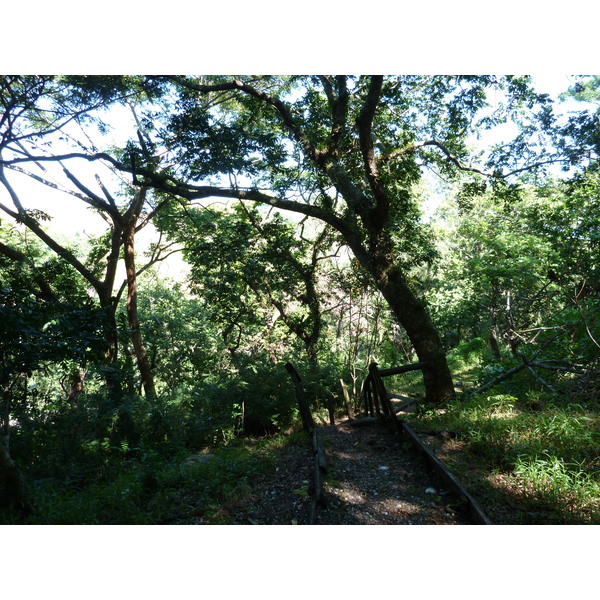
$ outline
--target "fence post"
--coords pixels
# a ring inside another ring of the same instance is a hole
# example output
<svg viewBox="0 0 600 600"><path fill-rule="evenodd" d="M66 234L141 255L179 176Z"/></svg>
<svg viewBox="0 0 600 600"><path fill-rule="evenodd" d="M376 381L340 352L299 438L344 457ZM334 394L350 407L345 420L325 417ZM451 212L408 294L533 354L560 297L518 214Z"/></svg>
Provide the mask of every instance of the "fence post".
<svg viewBox="0 0 600 600"><path fill-rule="evenodd" d="M298 404L304 431L309 434L315 427L314 421L308 403L304 394L304 390L302 384L302 379L292 364L288 362L285 366L286 370L289 372L292 379Z"/></svg>
<svg viewBox="0 0 600 600"><path fill-rule="evenodd" d="M371 386L372 382L372 378L370 372L365 381L363 391L364 395L365 407L365 412L367 416L373 416L374 412L373 403L372 392L372 388Z"/></svg>
<svg viewBox="0 0 600 600"><path fill-rule="evenodd" d="M387 391L378 370L377 363L371 363L369 367L370 374L373 384L374 392L376 399L377 413L379 417L379 404L383 410L384 414L388 415L387 396Z"/></svg>
<svg viewBox="0 0 600 600"><path fill-rule="evenodd" d="M347 387L342 378L338 381L340 381L343 397L347 415L350 420L353 416L352 408L351 407L349 395Z"/></svg>
<svg viewBox="0 0 600 600"><path fill-rule="evenodd" d="M385 414L399 433L401 433L401 424L395 412L394 411L381 375L376 363L372 363L369 368L370 374L375 382L378 392Z"/></svg>

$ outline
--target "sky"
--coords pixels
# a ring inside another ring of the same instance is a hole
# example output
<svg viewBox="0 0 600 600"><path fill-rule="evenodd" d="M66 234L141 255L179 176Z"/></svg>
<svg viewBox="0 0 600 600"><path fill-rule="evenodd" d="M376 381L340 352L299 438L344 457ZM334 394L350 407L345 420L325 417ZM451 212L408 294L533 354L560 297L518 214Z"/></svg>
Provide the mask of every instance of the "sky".
<svg viewBox="0 0 600 600"><path fill-rule="evenodd" d="M14 185L26 207L42 210L51 216L52 220L46 224L49 231L65 238L97 236L106 230L106 224L102 218L79 199L39 184L18 173L9 172L10 181ZM552 96L557 96L573 84L573 78L569 75L545 72L533 75L537 91L548 93ZM124 144L132 131L132 119L128 110L120 107L111 112L110 121L115 124L108 136L107 142L119 145ZM100 192L93 178L96 173L100 174L104 182L108 183L110 179L107 171L97 162L90 164L82 160L67 163L76 174L87 173L86 185ZM158 265L159 272L164 276L181 279L185 271L180 255L175 255L168 260ZM143 251L153 240L153 226L149 226L137 236L137 247ZM422 207L426 221L431 218L440 200L435 194L431 194ZM48 178L57 180L64 178L58 169L56 176L52 176L52 167L48 165ZM4 189L0 189L0 201L7 202L7 196ZM567 110L575 107L576 103L564 104Z"/></svg>
<svg viewBox="0 0 600 600"><path fill-rule="evenodd" d="M76 232L82 235L96 235L105 230L105 223L99 216L92 211L79 199L44 187L36 183L31 184L26 177L10 173L10 179L21 193L22 199L26 207L43 210L54 218L49 225L50 229L68 236ZM565 91L573 82L572 76L563 74L546 72L533 75L537 90L555 96ZM128 133L132 131L130 114L127 109L119 108L111 112L111 121L117 124L110 133L108 139L118 145L126 142ZM79 161L78 167L73 166L74 171L78 173L83 169L89 172L90 185L94 186L93 177L94 173L100 173L103 178L107 177L106 173L101 170L99 162L88 166ZM0 198L5 197L0 189ZM565 108L576 106L572 103Z"/></svg>

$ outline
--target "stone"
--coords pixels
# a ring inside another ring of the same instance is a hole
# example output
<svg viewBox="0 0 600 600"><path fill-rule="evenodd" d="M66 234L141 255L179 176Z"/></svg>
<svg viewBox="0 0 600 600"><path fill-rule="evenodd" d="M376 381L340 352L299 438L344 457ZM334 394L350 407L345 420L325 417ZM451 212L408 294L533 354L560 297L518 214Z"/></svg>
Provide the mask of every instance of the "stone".
<svg viewBox="0 0 600 600"><path fill-rule="evenodd" d="M187 465L198 464L202 464L206 463L215 458L214 454L209 453L207 454L198 454L190 456L184 460L182 464Z"/></svg>

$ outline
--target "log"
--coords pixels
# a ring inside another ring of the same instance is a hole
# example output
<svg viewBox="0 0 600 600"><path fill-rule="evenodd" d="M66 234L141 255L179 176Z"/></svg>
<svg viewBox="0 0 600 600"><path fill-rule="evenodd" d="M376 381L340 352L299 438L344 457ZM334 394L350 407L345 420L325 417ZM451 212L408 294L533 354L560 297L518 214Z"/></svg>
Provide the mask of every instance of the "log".
<svg viewBox="0 0 600 600"><path fill-rule="evenodd" d="M595 369L566 363L565 362L566 366L562 365L551 365L546 362L530 361L529 364L533 366L550 370L558 371L562 371L569 372L577 374L600 374L600 370Z"/></svg>
<svg viewBox="0 0 600 600"><path fill-rule="evenodd" d="M408 437L417 450L424 454L426 458L432 467L444 481L455 495L457 495L466 501L469 507L472 519L478 524L491 525L492 523L472 496L460 482L437 457L430 448L427 447L418 436L406 423L402 422L401 425L403 433Z"/></svg>
<svg viewBox="0 0 600 600"><path fill-rule="evenodd" d="M531 373L533 377L548 389L554 394L558 394L558 390L555 388L550 384L544 380L541 376L536 373L532 367L531 367L528 363L527 368Z"/></svg>
<svg viewBox="0 0 600 600"><path fill-rule="evenodd" d="M510 377L520 371L526 367L525 362L503 373L489 382L480 387L473 391L474 394L478 394L489 389L493 387L502 381Z"/></svg>

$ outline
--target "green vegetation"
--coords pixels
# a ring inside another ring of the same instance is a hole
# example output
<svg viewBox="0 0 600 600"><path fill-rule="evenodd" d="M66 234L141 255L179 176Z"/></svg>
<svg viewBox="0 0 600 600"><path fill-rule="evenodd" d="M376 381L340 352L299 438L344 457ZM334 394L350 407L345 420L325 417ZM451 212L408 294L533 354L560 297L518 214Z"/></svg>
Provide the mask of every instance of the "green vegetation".
<svg viewBox="0 0 600 600"><path fill-rule="evenodd" d="M501 383L492 391L476 394L466 392L459 394L442 409L434 408L424 409L408 417L408 422L422 432L437 432L437 438L432 442L453 472L472 489L479 493L486 510L500 522L511 524L539 523L591 524L600 522L600 506L598 502L600 491L600 403L597 394L591 398L585 390L579 391L572 384L575 380L562 380L565 393L554 395L524 375ZM466 389L477 386L477 377L494 375L498 370L493 363L481 364L472 352L474 344L467 344L453 352L452 364Z"/></svg>
<svg viewBox="0 0 600 600"><path fill-rule="evenodd" d="M339 381L344 380L355 408L370 362L385 367L423 361L424 369L391 378L389 388L420 399L418 412L409 418L418 430L452 433L436 441L456 472L490 502L499 522L598 523L599 460L600 287L598 77L582 77L564 97L580 102L569 115L562 114L560 101L536 92L529 77L454 76L108 77L1 76L0 87L0 521L15 523L99 523L228 522L224 505L249 496L252 483L273 473L280 444L302 442L301 420L286 362L299 371L312 412L322 423L345 410ZM105 227L97 233L80 224L55 223L46 212L69 196ZM488 141L506 122L514 126L510 135L494 143ZM115 120L120 110L132 115L129 122ZM109 134L118 126L121 143Z"/></svg>
<svg viewBox="0 0 600 600"><path fill-rule="evenodd" d="M263 477L273 476L277 462L273 446L280 448L280 444L258 446L253 449L236 446L222 446L214 450L214 454L192 455L198 457L209 457L207 461L193 461L184 452L169 458L150 452L138 459L119 460L116 456L104 458L101 465L97 463L97 469L104 472L104 476L86 481L81 478L76 486L72 483L60 486L50 479L39 480L33 484L31 491L37 511L24 523L41 524L150 524L190 522L195 518L207 524L227 524L227 516L222 509L248 497L251 483ZM17 515L6 512L4 522L20 522ZM295 440L287 440L283 443L291 443Z"/></svg>

